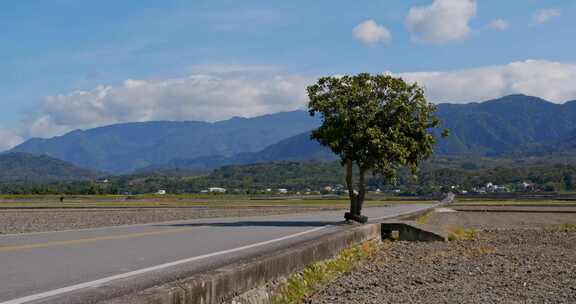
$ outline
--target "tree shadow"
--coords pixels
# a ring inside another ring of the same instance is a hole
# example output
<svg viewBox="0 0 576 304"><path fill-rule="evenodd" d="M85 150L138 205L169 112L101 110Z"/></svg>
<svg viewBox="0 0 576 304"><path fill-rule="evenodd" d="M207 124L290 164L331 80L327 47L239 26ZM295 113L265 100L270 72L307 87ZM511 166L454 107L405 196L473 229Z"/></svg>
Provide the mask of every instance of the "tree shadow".
<svg viewBox="0 0 576 304"><path fill-rule="evenodd" d="M192 223L170 224L166 224L154 225L160 227L200 227L204 226L213 227L320 227L330 225L336 226L337 225L343 225L347 223L343 221L239 221L235 222L224 222L202 223Z"/></svg>

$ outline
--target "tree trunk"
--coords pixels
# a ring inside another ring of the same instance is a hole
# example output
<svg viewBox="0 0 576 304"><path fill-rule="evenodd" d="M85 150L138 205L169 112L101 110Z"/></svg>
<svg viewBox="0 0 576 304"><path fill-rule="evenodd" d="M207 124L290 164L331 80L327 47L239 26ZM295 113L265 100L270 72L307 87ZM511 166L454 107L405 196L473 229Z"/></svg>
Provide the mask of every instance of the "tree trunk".
<svg viewBox="0 0 576 304"><path fill-rule="evenodd" d="M356 215L360 216L361 214L362 206L365 199L366 190L365 181L365 170L362 168L360 168L359 177L359 183L358 187L359 187L358 195L356 204L357 206Z"/></svg>
<svg viewBox="0 0 576 304"><path fill-rule="evenodd" d="M353 177L353 160L346 160L346 182L348 189L350 201L351 202L350 211L345 214L345 219L355 221L361 223L366 223L368 219L364 216L361 215L361 205L364 198L365 193L364 176L365 171L361 171L359 190L357 195L354 190Z"/></svg>
<svg viewBox="0 0 576 304"><path fill-rule="evenodd" d="M356 214L357 204L357 197L354 191L353 178L353 164L352 160L347 160L346 163L346 182L348 190L350 201L350 214L352 215Z"/></svg>

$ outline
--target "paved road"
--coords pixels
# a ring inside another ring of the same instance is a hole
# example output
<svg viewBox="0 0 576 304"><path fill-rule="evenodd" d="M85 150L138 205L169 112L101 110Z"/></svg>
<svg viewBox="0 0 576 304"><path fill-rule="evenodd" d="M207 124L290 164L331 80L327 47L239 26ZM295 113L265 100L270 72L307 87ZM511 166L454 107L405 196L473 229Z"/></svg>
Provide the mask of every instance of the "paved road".
<svg viewBox="0 0 576 304"><path fill-rule="evenodd" d="M54 298L76 291L128 278L132 280L145 276L152 277L151 272L163 272L164 276L178 275L178 271L184 271L182 265L186 265L186 273L205 270L239 259L277 248L288 246L345 228L341 221L343 211L327 211L307 214L257 217L206 219L69 231L0 236L0 304L25 303ZM425 204L408 204L389 207L367 208L364 212L373 220L388 218L430 207Z"/></svg>

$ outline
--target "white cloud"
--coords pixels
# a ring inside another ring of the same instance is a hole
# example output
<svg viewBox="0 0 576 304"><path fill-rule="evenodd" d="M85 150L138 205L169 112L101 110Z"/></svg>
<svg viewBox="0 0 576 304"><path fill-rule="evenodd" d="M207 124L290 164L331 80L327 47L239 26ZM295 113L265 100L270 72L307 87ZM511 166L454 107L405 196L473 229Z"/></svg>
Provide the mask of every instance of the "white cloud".
<svg viewBox="0 0 576 304"><path fill-rule="evenodd" d="M462 40L469 36L471 31L469 24L470 21L476 14L477 5L475 0L434 0L432 4L428 6L412 7L405 21L414 41L425 43L440 44L456 40Z"/></svg>
<svg viewBox="0 0 576 304"><path fill-rule="evenodd" d="M510 26L509 22L503 19L497 19L493 21L487 26L491 29L499 31L504 31L508 30Z"/></svg>
<svg viewBox="0 0 576 304"><path fill-rule="evenodd" d="M392 35L390 31L386 27L379 25L373 20L367 20L354 27L352 32L355 39L365 44L370 45L374 45L380 43L388 43L392 39Z"/></svg>
<svg viewBox="0 0 576 304"><path fill-rule="evenodd" d="M503 65L476 68L444 72L417 72L396 74L411 82L417 82L425 87L429 99L435 102L454 102L458 103L469 102L477 102L512 94L518 93L540 97L558 103L576 99L576 64L565 64L557 62L542 60L526 60Z"/></svg>
<svg viewBox="0 0 576 304"><path fill-rule="evenodd" d="M184 78L179 78L156 81L144 80L127 80L118 86L100 86L88 91L80 91L47 97L39 114L30 124L29 135L34 136L49 136L80 128L82 129L122 122L160 120L190 120L213 121L225 119L235 116L250 117L275 112L293 110L304 106L307 100L305 87L312 81L306 77L286 75L267 78L213 76L197 74Z"/></svg>
<svg viewBox="0 0 576 304"><path fill-rule="evenodd" d="M3 151L11 148L19 144L23 141L23 138L18 135L14 132L10 130L6 129L0 128L0 151Z"/></svg>
<svg viewBox="0 0 576 304"><path fill-rule="evenodd" d="M314 82L316 78L299 75L268 76L268 71L260 75L253 74L239 75L216 75L195 74L188 77L159 80L127 80L116 86L99 86L91 90L79 91L47 97L39 112L27 124L27 129L14 132L0 129L0 149L7 148L19 143L22 139L19 135L42 137L58 135L74 129L84 129L121 122L163 120L188 120L215 121L237 116L249 117L281 111L287 111L305 107L307 103L306 86ZM517 93L536 96L558 103L576 99L576 65L543 60L526 60L508 64L450 71L421 71L401 73L390 73L412 82L417 82L425 87L428 98L433 102L477 102Z"/></svg>
<svg viewBox="0 0 576 304"><path fill-rule="evenodd" d="M561 10L557 9L545 9L539 11L535 13L533 17L533 21L538 24L540 24L545 23L553 19L561 16Z"/></svg>

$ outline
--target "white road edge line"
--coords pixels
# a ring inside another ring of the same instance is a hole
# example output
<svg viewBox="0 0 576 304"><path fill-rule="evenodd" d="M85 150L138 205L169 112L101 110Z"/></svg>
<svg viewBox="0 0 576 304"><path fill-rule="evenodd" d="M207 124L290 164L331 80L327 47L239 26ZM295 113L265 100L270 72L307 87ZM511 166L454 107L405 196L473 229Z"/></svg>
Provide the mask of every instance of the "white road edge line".
<svg viewBox="0 0 576 304"><path fill-rule="evenodd" d="M24 297L19 298L2 302L0 304L20 304L43 299L65 293L85 288L95 287L112 281L163 269L194 261L216 256L232 253L265 245L297 237L324 229L331 225L326 225L294 234L270 240L230 249L212 253L175 261L121 274L108 277L92 281L57 289Z"/></svg>

